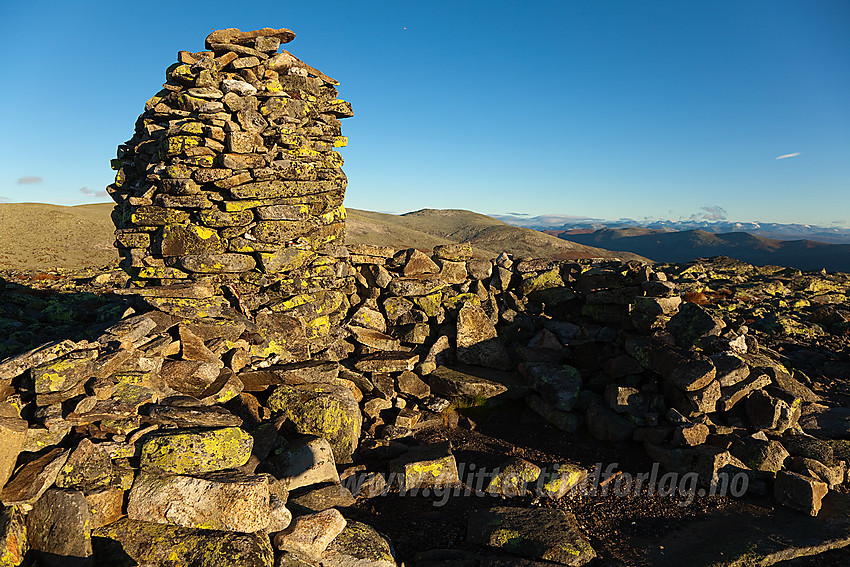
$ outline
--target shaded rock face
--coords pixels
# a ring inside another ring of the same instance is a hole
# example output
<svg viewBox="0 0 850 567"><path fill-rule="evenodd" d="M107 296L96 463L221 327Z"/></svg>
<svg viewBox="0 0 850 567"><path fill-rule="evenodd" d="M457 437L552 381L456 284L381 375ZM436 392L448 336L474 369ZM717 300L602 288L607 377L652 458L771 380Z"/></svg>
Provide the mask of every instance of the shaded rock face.
<svg viewBox="0 0 850 567"><path fill-rule="evenodd" d="M283 50L278 53L280 42L260 36L235 43L207 38L205 52L178 52L178 62L167 68L165 87L147 102L132 138L118 148L115 183L106 189L115 202L116 243L132 282L154 307L178 316L211 317L240 312L246 316L267 307L275 314L268 323L270 350L288 353L292 361L308 359L311 353L325 350L334 339L328 335L331 324L338 322L345 307L339 300L318 308L311 294L326 294L346 288L348 276L345 263L343 198L347 181L341 167L344 160L335 149L346 145L338 119L352 116L351 105L337 98L337 82ZM295 313L304 324L282 329L276 319ZM291 340L311 342L310 347L294 349Z"/></svg>

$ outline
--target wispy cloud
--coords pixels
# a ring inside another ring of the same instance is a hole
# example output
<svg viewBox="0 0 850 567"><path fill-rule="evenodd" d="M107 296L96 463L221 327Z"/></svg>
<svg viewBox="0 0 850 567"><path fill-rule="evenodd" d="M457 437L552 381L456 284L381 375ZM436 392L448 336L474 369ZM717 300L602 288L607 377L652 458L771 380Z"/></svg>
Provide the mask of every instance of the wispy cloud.
<svg viewBox="0 0 850 567"><path fill-rule="evenodd" d="M3 203L10 202L10 199L6 197L0 196L0 203Z"/></svg>
<svg viewBox="0 0 850 567"><path fill-rule="evenodd" d="M43 182L43 178L36 176L26 176L17 179L16 184L19 185L32 185L39 184Z"/></svg>
<svg viewBox="0 0 850 567"><path fill-rule="evenodd" d="M717 206L704 206L700 208L701 212L690 215L691 220L718 221L727 219L727 213L724 208Z"/></svg>
<svg viewBox="0 0 850 567"><path fill-rule="evenodd" d="M79 191L84 195L88 196L101 197L107 197L108 195L106 191L94 191L86 187L82 187Z"/></svg>
<svg viewBox="0 0 850 567"><path fill-rule="evenodd" d="M795 157L800 155L800 152L795 152L793 153L792 153L781 155L775 158L776 160L780 160Z"/></svg>

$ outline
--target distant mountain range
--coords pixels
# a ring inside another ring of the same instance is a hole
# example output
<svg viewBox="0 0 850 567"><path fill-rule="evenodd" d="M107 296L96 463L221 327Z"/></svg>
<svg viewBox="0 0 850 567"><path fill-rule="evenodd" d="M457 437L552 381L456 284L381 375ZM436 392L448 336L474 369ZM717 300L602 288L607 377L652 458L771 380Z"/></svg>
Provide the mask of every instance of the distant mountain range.
<svg viewBox="0 0 850 567"><path fill-rule="evenodd" d="M758 236L745 232L734 232L718 234L702 230L669 231L649 228L624 228L618 229L604 228L593 232L586 229L568 230L546 230L545 232L566 240L586 245L632 252L662 262L686 262L700 257L727 256L756 265L777 265L797 268L803 270L818 270L825 268L829 271L850 272L850 244L832 244L810 240L782 240Z"/></svg>
<svg viewBox="0 0 850 567"><path fill-rule="evenodd" d="M573 231L580 230L588 232L604 229L646 228L670 232L692 231L696 230L718 234L745 232L755 236L778 240L810 240L834 244L850 244L850 227L828 227L815 225L756 222L735 222L727 220L669 220L639 221L632 219L607 220L563 215L545 215L533 217L511 213L503 215L490 215L511 225L546 231Z"/></svg>

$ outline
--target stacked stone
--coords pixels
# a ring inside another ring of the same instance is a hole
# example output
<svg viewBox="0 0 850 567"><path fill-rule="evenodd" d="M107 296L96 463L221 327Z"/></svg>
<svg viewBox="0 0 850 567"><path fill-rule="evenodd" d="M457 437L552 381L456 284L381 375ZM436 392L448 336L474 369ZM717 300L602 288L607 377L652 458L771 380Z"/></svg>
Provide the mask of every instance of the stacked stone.
<svg viewBox="0 0 850 567"><path fill-rule="evenodd" d="M662 466L680 473L697 472L705 486L721 480L721 475L747 474L751 493L772 491L783 504L816 515L828 490L846 481L846 463L823 452L822 442L802 432L800 422L816 427L844 410L819 406L820 398L796 378L775 353L760 346L751 329L720 310L681 300L693 297L651 267L630 263L601 263L516 259L504 254L492 261L475 260L468 244L439 247L430 255L416 249L397 250L375 246L351 245L351 261L356 271L357 287L347 325L354 348L353 366L364 375L356 379L364 395L365 432L387 442L445 423L459 424L458 415L447 414L439 399L508 397L524 399L529 408L557 427L571 434L584 427L597 439L610 442L639 441ZM728 286L729 276L720 261L713 277ZM744 285L773 293L780 282ZM789 322L778 329L797 329ZM832 437L847 433L823 432Z"/></svg>
<svg viewBox="0 0 850 567"><path fill-rule="evenodd" d="M116 244L138 294L155 308L184 318L235 317L238 313L256 321L268 342L254 354L283 354L290 360L305 360L335 343L331 330L346 311L344 291L349 282L344 243L344 194L347 180L341 168L344 159L333 149L347 145L338 119L353 116L350 104L337 98L337 82L278 47L294 38L291 30L266 28L246 33L233 28L213 32L206 39L207 52L178 52L179 61L168 68L164 88L147 102L131 139L119 147L113 166L118 172L108 191L115 201Z"/></svg>

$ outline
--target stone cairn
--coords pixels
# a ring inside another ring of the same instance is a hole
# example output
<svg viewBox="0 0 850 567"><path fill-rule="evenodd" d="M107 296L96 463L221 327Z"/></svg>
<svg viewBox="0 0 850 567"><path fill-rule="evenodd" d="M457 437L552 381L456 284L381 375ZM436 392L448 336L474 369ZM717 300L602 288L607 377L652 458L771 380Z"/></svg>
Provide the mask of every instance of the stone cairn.
<svg viewBox="0 0 850 567"><path fill-rule="evenodd" d="M178 52L179 62L167 68L164 88L146 103L144 113L137 119L134 137L119 147L113 166L118 172L108 191L115 201L116 244L136 287L132 292L143 297L154 308L180 317L211 318L239 314L256 322L266 340L252 351L292 362L307 360L328 349L338 337L330 331L338 328L347 308L345 289L350 283L344 246L345 216L343 201L347 181L341 167L344 159L333 149L347 144L338 119L352 116L351 104L337 98L337 82L278 47L294 39L294 32L267 28L247 33L232 29L215 31L206 38L206 52Z"/></svg>
<svg viewBox="0 0 850 567"><path fill-rule="evenodd" d="M633 263L474 258L470 244L439 246L430 253L365 245L342 246L344 173L333 147L343 145L338 118L352 115L348 104L336 99L335 82L278 47L295 36L288 29L220 30L208 36L206 53L181 52L162 91L147 103L132 140L119 149L114 197L118 245L131 280L124 293L141 300L118 322L84 340L50 343L0 362L0 565L21 565L29 552L43 565L194 565L206 567L394 567L397 563L390 540L346 511L364 499L437 486L467 485L448 442L421 444L416 435L474 424L454 409L476 402L494 411L519 404L566 435L588 433L604 443L639 442L667 471L697 472L704 487L726 474L745 474L752 494L773 494L782 504L815 516L829 490L847 481L846 461L832 440L848 436L846 408L825 406L787 359L760 343L759 332L823 334L822 326L803 327L790 316L769 320L763 311L737 311L681 300L686 293L713 286L766 305L780 293L795 304L838 305L847 301L850 282L837 276L791 275L722 263L664 271ZM512 458L490 479L485 492L507 498L507 506L481 506L469 512L466 552L436 550L416 557L415 567L518 564L517 555L551 564L582 565L597 555L569 512L530 505L521 497L526 485L535 498L561 499L588 478L588 471L574 464L533 462ZM847 321L835 310L820 314L819 324L837 333ZM761 312L764 331L748 327Z"/></svg>

